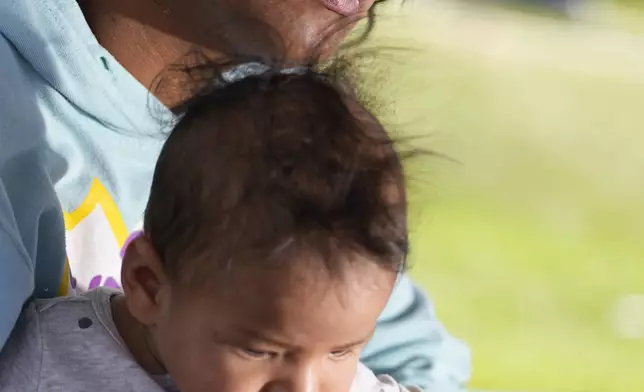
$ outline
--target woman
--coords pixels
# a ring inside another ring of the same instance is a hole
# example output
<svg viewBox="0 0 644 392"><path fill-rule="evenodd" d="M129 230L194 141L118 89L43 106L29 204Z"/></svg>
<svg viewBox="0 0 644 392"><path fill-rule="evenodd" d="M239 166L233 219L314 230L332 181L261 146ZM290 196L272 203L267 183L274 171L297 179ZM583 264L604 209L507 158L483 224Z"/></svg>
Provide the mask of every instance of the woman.
<svg viewBox="0 0 644 392"><path fill-rule="evenodd" d="M119 250L139 226L154 166L161 144L159 119L173 115L165 108L180 98L180 92L151 95L146 86L152 86L156 76L187 52L195 49L207 54L234 53L243 47L262 57L285 53L295 61L303 59L314 50L332 51L347 34L353 22L367 14L375 0L61 0L45 2L38 0L7 0L0 3L0 271L0 346L5 342L25 300L30 296L47 297L71 293L77 280L80 288L92 285L117 285L120 267ZM363 359L376 373L389 373L402 383L445 391L463 384L469 376L468 349L447 334L436 319L428 299L404 276L380 320L379 326ZM277 47L273 38L254 21L270 27L285 44ZM335 31L329 41L329 26L345 26Z"/></svg>

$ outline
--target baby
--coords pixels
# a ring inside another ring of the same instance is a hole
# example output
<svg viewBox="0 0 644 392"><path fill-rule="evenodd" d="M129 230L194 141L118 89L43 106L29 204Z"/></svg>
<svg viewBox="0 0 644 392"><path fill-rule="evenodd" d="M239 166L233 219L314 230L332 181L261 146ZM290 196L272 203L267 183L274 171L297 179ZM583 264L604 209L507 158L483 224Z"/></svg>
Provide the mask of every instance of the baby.
<svg viewBox="0 0 644 392"><path fill-rule="evenodd" d="M4 392L117 392L140 391L224 392L278 392L407 391L388 377L377 378L359 362L359 353L369 340L400 273L405 269L407 242L405 183L401 161L383 127L360 103L339 73L303 69L276 71L267 68L247 77L216 85L181 107L181 116L160 153L144 218L144 234L129 244L122 263L122 292L103 288L72 297L29 302L0 358L0 389Z"/></svg>

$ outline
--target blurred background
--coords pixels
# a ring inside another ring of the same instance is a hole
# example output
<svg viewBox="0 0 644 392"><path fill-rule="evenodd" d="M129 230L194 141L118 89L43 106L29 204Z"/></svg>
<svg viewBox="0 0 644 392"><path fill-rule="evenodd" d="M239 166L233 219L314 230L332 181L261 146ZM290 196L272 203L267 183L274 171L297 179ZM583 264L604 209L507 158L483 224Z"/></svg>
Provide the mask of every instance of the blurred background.
<svg viewBox="0 0 644 392"><path fill-rule="evenodd" d="M453 334L467 341L473 351L473 389L508 391L558 391L644 392L644 1L516 1L408 0L403 7L395 3L382 10L371 44L377 47L392 46L407 50L383 51L372 87L386 102L385 116L399 135L425 135L414 141L454 160L427 157L409 164L413 260L412 273L434 298L439 316Z"/></svg>

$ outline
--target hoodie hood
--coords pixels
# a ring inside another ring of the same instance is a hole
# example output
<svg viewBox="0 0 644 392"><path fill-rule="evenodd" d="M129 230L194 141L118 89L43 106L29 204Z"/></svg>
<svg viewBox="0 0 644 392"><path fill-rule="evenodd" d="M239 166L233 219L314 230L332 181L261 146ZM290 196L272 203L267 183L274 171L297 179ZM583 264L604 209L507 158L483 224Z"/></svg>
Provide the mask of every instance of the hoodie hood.
<svg viewBox="0 0 644 392"><path fill-rule="evenodd" d="M0 4L0 33L6 37L25 60L56 90L81 111L96 119L112 130L129 134L135 133L156 134L159 130L159 119L171 115L168 109L152 96L149 91L122 67L111 54L100 45L90 29L76 0L2 0Z"/></svg>

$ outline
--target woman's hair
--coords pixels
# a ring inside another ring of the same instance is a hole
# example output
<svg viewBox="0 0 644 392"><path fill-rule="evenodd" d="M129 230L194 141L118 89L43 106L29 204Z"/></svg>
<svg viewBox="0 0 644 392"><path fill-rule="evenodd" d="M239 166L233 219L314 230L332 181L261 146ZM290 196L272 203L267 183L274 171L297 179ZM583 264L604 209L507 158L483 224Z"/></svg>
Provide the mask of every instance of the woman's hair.
<svg viewBox="0 0 644 392"><path fill-rule="evenodd" d="M234 73L238 70L210 64L199 69L200 92L176 108L179 118L162 149L155 171L144 222L144 231L159 254L170 276L192 282L211 277L215 273L243 266L273 266L299 262L306 257L322 260L329 272L336 273L359 255L395 273L404 269L408 250L405 185L402 163L392 141L376 118L362 105L351 85L347 63L339 61L323 68L305 67L292 69L256 64L255 72Z"/></svg>
<svg viewBox="0 0 644 392"><path fill-rule="evenodd" d="M338 37L343 37L350 31L354 31L354 35L343 42L337 49L333 68L338 69L336 64L340 63L343 72L355 69L355 59L366 57L373 59L385 55L383 50L359 49L368 39L375 28L378 9L389 0L376 0L366 13L341 18L328 25L318 42L297 58L289 60L289 37L284 37L273 27L260 19L243 15L236 15L227 22L244 26L250 38L244 44L231 47L225 45L207 54L199 49L189 51L183 54L165 68L154 80L149 89L154 95L150 107L153 111L166 112L157 106L159 101L175 106L176 101L189 101L202 85L209 84L211 80L221 79L223 73L235 65L251 62L266 64L272 64L272 69L294 64L299 65L305 64L311 68L316 68L330 56L329 49L336 46ZM345 61L348 55L352 58L351 66ZM341 71L333 76L344 76ZM175 112L181 107L175 107ZM160 118L164 122L168 119Z"/></svg>

